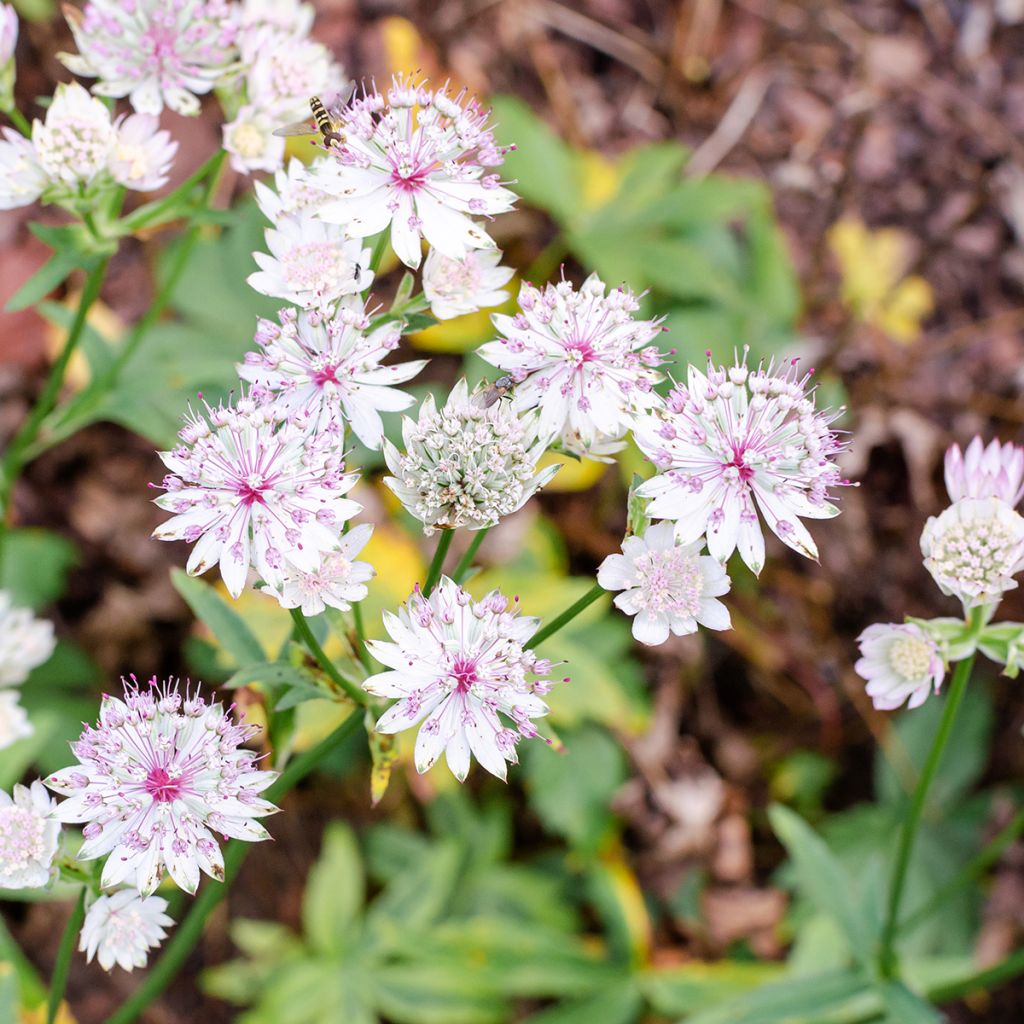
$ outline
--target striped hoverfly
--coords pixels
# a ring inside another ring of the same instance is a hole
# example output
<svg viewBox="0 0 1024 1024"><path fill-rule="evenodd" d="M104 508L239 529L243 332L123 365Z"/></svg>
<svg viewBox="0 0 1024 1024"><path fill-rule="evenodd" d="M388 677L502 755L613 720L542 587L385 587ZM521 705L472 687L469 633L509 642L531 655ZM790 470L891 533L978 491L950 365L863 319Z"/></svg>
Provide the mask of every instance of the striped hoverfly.
<svg viewBox="0 0 1024 1024"><path fill-rule="evenodd" d="M351 98L355 90L355 83L353 82L333 99L329 107L317 96L311 97L309 103L312 117L274 129L273 135L280 137L288 137L321 134L325 145L329 147L333 144L344 145L346 136L342 133L340 114Z"/></svg>

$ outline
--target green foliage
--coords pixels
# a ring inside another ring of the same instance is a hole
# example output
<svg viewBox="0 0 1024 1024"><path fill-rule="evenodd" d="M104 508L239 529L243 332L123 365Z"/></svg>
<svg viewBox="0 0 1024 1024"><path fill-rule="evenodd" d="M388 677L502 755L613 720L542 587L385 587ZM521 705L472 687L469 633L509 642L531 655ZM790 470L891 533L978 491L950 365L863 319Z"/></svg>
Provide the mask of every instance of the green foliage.
<svg viewBox="0 0 1024 1024"><path fill-rule="evenodd" d="M0 590L9 591L14 606L23 606L38 610L50 603L63 593L68 573L78 560L78 552L71 541L54 533L38 528L5 529L0 537Z"/></svg>

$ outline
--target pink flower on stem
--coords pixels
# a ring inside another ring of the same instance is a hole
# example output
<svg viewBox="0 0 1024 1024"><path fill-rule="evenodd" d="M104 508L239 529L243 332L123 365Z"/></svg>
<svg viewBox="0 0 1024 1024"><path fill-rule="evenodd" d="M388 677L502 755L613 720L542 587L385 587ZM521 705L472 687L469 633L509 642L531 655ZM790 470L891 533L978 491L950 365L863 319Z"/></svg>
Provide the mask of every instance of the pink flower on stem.
<svg viewBox="0 0 1024 1024"><path fill-rule="evenodd" d="M980 436L976 436L963 452L956 443L948 449L945 458L945 481L950 500L956 502L963 498L978 498L997 497L1013 509L1024 499L1024 448L1008 442L1001 445L998 440L993 440L985 447Z"/></svg>

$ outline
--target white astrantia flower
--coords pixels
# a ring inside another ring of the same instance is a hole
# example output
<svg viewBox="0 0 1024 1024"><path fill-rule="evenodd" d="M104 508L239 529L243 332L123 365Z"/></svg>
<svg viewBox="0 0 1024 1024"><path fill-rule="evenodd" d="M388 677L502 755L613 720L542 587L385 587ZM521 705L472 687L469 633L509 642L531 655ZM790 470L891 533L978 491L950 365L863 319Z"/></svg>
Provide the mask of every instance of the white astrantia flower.
<svg viewBox="0 0 1024 1024"><path fill-rule="evenodd" d="M745 563L757 574L763 568L765 547L757 512L784 543L806 557L817 558L817 547L799 518L832 518L840 511L830 502L829 488L846 484L833 460L846 445L829 426L839 414L815 410L813 389L808 390L809 373L800 377L795 360L784 373L771 365L748 369L745 360L727 368L712 365L709 355L707 375L690 365L686 386L678 384L670 391L665 406L637 419L633 432L638 445L660 472L637 489L639 496L652 499L646 511L651 518L675 521L678 542L689 544L706 535L709 554L724 564L737 547Z"/></svg>
<svg viewBox="0 0 1024 1024"><path fill-rule="evenodd" d="M280 119L257 107L246 105L241 107L233 120L222 125L222 144L230 158L229 162L232 169L242 174L249 174L256 171L274 172L282 168L285 152L285 140L272 134L280 124Z"/></svg>
<svg viewBox="0 0 1024 1024"><path fill-rule="evenodd" d="M112 894L99 896L88 909L82 927L78 949L86 954L87 962L92 962L95 956L103 970L111 971L115 965L128 972L146 966L150 949L157 948L167 935L165 929L173 926L174 920L166 914L168 901L158 896L143 896L133 889L122 889Z"/></svg>
<svg viewBox="0 0 1024 1024"><path fill-rule="evenodd" d="M0 132L0 210L12 209L31 204L40 197L49 180L38 159L35 148L30 140L14 129L4 127Z"/></svg>
<svg viewBox="0 0 1024 1024"><path fill-rule="evenodd" d="M1024 518L998 497L962 498L937 517L929 517L921 537L921 549L924 556L924 564L944 594L959 597L966 611L975 607L997 604L1003 592L1019 586L1013 578L1024 566Z"/></svg>
<svg viewBox="0 0 1024 1024"><path fill-rule="evenodd" d="M118 137L107 107L76 82L58 84L44 121L35 120L32 129L32 140L39 163L50 180L68 185L88 184L106 169Z"/></svg>
<svg viewBox="0 0 1024 1024"><path fill-rule="evenodd" d="M59 821L84 824L84 842L76 856L81 861L107 857L100 880L104 889L126 883L147 896L155 890L166 871L185 892L195 893L202 872L223 882L225 865L213 833L249 841L267 840L270 834L255 819L274 813L278 808L259 795L274 781L278 773L256 769L257 754L241 746L257 733L260 727L233 720L220 703L207 704L197 690L180 694L176 680L158 684L155 678L141 688L134 679L124 687L124 700L104 695L96 728L88 726L71 747L79 763L48 776L46 786L67 797L55 810Z"/></svg>
<svg viewBox="0 0 1024 1024"><path fill-rule="evenodd" d="M390 240L395 253L404 264L415 269L421 263L421 240L451 258L461 258L474 249L494 249L494 243L474 217L489 217L512 209L516 195L501 185L497 175L484 172L501 164L507 148L498 146L488 124L489 116L473 99L463 106L464 93L452 98L443 90L433 91L397 76L385 95L375 91L353 100L341 113L343 144L333 143L328 153L338 172L318 176L318 183L335 198L317 214L327 222L343 225L352 237L369 237L390 227Z"/></svg>
<svg viewBox="0 0 1024 1024"><path fill-rule="evenodd" d="M18 686L27 679L31 671L49 659L56 645L52 623L35 618L30 609L14 606L10 593L0 590L0 687Z"/></svg>
<svg viewBox="0 0 1024 1024"><path fill-rule="evenodd" d="M13 787L13 796L0 790L0 889L27 889L45 887L50 881L53 861L59 845L61 826L56 814L56 805L40 781L36 780L29 788L18 784Z"/></svg>
<svg viewBox="0 0 1024 1024"><path fill-rule="evenodd" d="M172 140L169 131L159 129L159 121L154 115L134 114L119 118L114 124L116 136L109 160L109 170L115 181L128 188L138 191L150 191L161 187L168 182L168 173L178 148L178 143Z"/></svg>
<svg viewBox="0 0 1024 1024"><path fill-rule="evenodd" d="M305 616L319 615L328 606L344 611L350 610L352 604L365 598L368 593L367 582L375 576L375 570L369 563L354 560L355 556L364 548L372 533L372 524L359 524L342 537L338 549L324 554L319 568L312 572L294 570L286 573L280 589L275 595L283 608L300 608Z"/></svg>
<svg viewBox="0 0 1024 1024"><path fill-rule="evenodd" d="M465 379L458 381L441 410L437 409L432 394L424 399L417 418L403 417L404 453L385 439L383 450L388 467L394 475L383 479L411 514L424 524L425 532L431 533L436 529L484 529L496 525L500 519L517 511L562 468L558 463L538 471L538 463L551 438L538 435L538 413L517 414L509 404L499 401L485 409L480 395L469 396Z"/></svg>
<svg viewBox="0 0 1024 1024"><path fill-rule="evenodd" d="M425 261L422 277L422 286L433 314L439 320L449 319L502 304L510 294L501 288L513 277L514 269L500 266L501 251L470 251L460 259L453 259L432 248Z"/></svg>
<svg viewBox="0 0 1024 1024"><path fill-rule="evenodd" d="M13 60L19 33L19 25L18 14L14 7L3 2L0 6L0 65L5 65Z"/></svg>
<svg viewBox="0 0 1024 1024"><path fill-rule="evenodd" d="M304 36L310 32L315 16L313 4L296 0L242 0L240 20L241 27L246 33L268 27L289 35Z"/></svg>
<svg viewBox="0 0 1024 1024"><path fill-rule="evenodd" d="M127 97L136 112L158 115L165 106L183 115L196 115L200 109L197 96L207 93L227 74L236 55L234 47L238 24L238 6L225 0L88 0L83 11L66 4L64 10L79 53L57 55L73 74L99 79L92 91L104 96Z"/></svg>
<svg viewBox="0 0 1024 1024"><path fill-rule="evenodd" d="M652 343L662 330L661 320L634 320L639 305L635 294L619 287L606 294L606 285L593 273L578 290L565 280L540 290L525 282L519 292L520 312L513 316L494 314L492 320L502 338L485 344L477 351L485 360L516 377L515 401L518 408L540 407L540 432L561 435L566 449L587 457L592 447L621 439L637 413L652 408L659 400L652 388L662 377L656 368L666 356Z"/></svg>
<svg viewBox="0 0 1024 1024"><path fill-rule="evenodd" d="M518 607L509 612L509 601L495 589L478 601L450 579L444 576L427 599L417 590L397 614L384 613L384 624L393 642L367 641L370 651L388 670L369 677L362 685L372 695L399 700L376 722L376 732L397 733L421 723L413 758L418 772L427 772L444 752L450 770L460 782L466 779L472 755L490 773L505 780L508 763L518 763L516 746L520 738L538 735L531 720L547 715L549 708L542 698L550 690L551 681L544 678L553 666L524 647L538 627L539 619L518 616Z"/></svg>
<svg viewBox="0 0 1024 1024"><path fill-rule="evenodd" d="M963 453L958 445L951 446L947 451L945 459L945 481L950 500L956 502L963 498L998 497L1012 508L1018 506L1024 497L1024 447L1009 443L1001 444L995 439L985 446L980 436L976 436Z"/></svg>
<svg viewBox="0 0 1024 1024"><path fill-rule="evenodd" d="M703 542L699 540L688 544L677 544L672 523L658 523L649 527L642 537L630 536L622 542L622 554L610 554L598 568L597 581L607 591L623 591L614 598L614 605L633 618L632 633L637 640L648 645L661 645L671 635L682 636L696 632L699 626L716 630L731 629L729 610L717 598L727 593L731 584L724 566L710 556L702 554Z"/></svg>
<svg viewBox="0 0 1024 1024"><path fill-rule="evenodd" d="M919 707L932 692L938 693L944 677L944 666L935 641L917 624L902 624L875 624L864 630L858 638L862 655L855 665L855 671L867 681L866 692L877 710L893 710L906 703L909 708Z"/></svg>
<svg viewBox="0 0 1024 1024"><path fill-rule="evenodd" d="M0 750L7 748L20 739L33 735L34 730L24 709L19 703L17 691L3 689L0 693Z"/></svg>
<svg viewBox="0 0 1024 1024"><path fill-rule="evenodd" d="M397 387L417 375L427 363L423 359L381 366L382 360L399 346L402 325L392 320L370 331L370 321L360 299L354 297L342 301L330 315L284 309L279 312L279 323L260 319L254 339L262 351L246 354L245 362L238 367L239 376L253 385L253 393L272 399L288 413L301 412L309 416L315 430L333 421L348 423L361 442L372 450L379 449L383 435L381 412L401 411L413 403L414 398Z"/></svg>
<svg viewBox="0 0 1024 1024"><path fill-rule="evenodd" d="M279 168L275 173L273 189L261 181L254 181L254 189L258 206L266 218L276 225L285 217L296 218L313 213L330 198L323 190L312 183L314 176L322 171L327 162L326 158L318 158L308 167L293 156L285 167Z"/></svg>
<svg viewBox="0 0 1024 1024"><path fill-rule="evenodd" d="M331 425L313 430L308 414L289 415L278 405L242 396L232 405L205 408L206 416L191 412L186 427L179 433L183 443L171 451L158 453L170 472L161 485L166 491L154 503L175 515L152 533L159 540L184 540L195 545L186 567L189 575L199 575L219 562L221 578L232 597L241 596L250 567L273 589L278 590L290 568L313 572L320 568L321 554L338 549L343 524L362 509L358 503L343 497L356 483L357 473L345 473L342 431Z"/></svg>
<svg viewBox="0 0 1024 1024"><path fill-rule="evenodd" d="M364 247L361 239L347 236L337 228L324 223L310 214L280 221L275 228L267 229L265 235L270 254L255 252L253 256L261 269L247 277L248 284L260 293L287 301L306 309L324 308L343 296L364 292L371 284L375 274L369 269L370 249Z"/></svg>

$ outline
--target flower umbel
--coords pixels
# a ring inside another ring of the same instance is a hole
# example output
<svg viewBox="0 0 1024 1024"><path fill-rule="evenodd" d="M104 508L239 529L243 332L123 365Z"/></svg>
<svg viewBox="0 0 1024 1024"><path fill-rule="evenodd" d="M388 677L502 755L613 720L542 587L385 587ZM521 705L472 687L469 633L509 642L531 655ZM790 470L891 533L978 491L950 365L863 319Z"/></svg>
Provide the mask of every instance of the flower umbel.
<svg viewBox="0 0 1024 1024"><path fill-rule="evenodd" d="M947 451L945 459L945 481L950 500L956 502L963 498L978 498L997 497L1014 509L1024 497L1024 448L1011 443L1001 444L993 439L986 447L977 435L963 453L958 445L951 446Z"/></svg>
<svg viewBox="0 0 1024 1024"><path fill-rule="evenodd" d="M49 621L36 619L31 610L13 606L10 593L0 590L0 687L18 686L25 681L31 671L48 660L55 647L53 626Z"/></svg>
<svg viewBox="0 0 1024 1024"><path fill-rule="evenodd" d="M313 572L294 570L285 574L280 591L277 596L282 607L290 609L298 607L306 617L320 614L328 606L344 611L350 610L352 603L360 601L368 595L366 584L376 573L370 563L353 560L369 540L373 529L372 524L359 524L342 537L338 549L324 554L319 568Z"/></svg>
<svg viewBox="0 0 1024 1024"><path fill-rule="evenodd" d="M106 168L115 143L115 133L109 112L105 105L77 83L61 83L57 87L43 122L36 120L33 125L32 139L39 163L50 180L70 185L90 182Z"/></svg>
<svg viewBox="0 0 1024 1024"><path fill-rule="evenodd" d="M273 136L273 132L280 122L272 114L250 105L243 105L233 119L222 126L223 147L230 157L230 167L239 173L248 174L257 171L277 171L281 166L285 151L285 139Z"/></svg>
<svg viewBox="0 0 1024 1024"><path fill-rule="evenodd" d="M862 655L855 665L855 671L867 681L866 692L878 710L893 710L906 703L910 709L920 706L932 692L938 693L944 676L944 665L936 644L919 625L908 623L904 624L874 624L863 631L858 639Z"/></svg>
<svg viewBox="0 0 1024 1024"><path fill-rule="evenodd" d="M157 947L166 937L166 929L175 923L165 912L168 905L165 899L155 896L144 897L132 889L122 889L110 895L102 895L93 902L86 915L80 936L79 951L84 952L89 963L96 957L103 970L110 971L116 965L129 972L146 966L150 949Z"/></svg>
<svg viewBox="0 0 1024 1024"><path fill-rule="evenodd" d="M40 781L36 780L30 787L15 784L12 796L0 790L0 889L40 888L48 884L51 874L51 866L59 844L61 826L55 815L56 805Z"/></svg>
<svg viewBox="0 0 1024 1024"><path fill-rule="evenodd" d="M18 740L32 735L34 730L25 711L19 703L17 691L7 690L0 692L0 750L7 748Z"/></svg>
<svg viewBox="0 0 1024 1024"><path fill-rule="evenodd" d="M513 268L499 266L502 255L500 251L470 251L462 259L454 259L444 255L435 249L431 249L425 261L422 278L423 291L430 304L431 312L441 321L502 304L510 294L501 288L513 277Z"/></svg>

